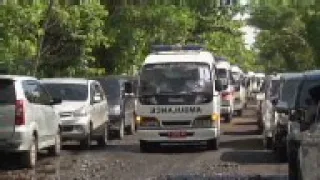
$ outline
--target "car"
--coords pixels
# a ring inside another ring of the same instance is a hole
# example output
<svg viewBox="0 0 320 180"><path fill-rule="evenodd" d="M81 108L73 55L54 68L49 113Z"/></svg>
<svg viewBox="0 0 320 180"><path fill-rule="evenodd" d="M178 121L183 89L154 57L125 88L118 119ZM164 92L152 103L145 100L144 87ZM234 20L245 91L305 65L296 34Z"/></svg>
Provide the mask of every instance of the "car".
<svg viewBox="0 0 320 180"><path fill-rule="evenodd" d="M10 75L0 75L0 125L0 150L3 152L9 152L18 153L23 157L21 158L23 166L31 168L36 167L37 155L38 151L42 149L48 149L49 154L54 155L59 155L61 147L61 136L59 116L55 111L53 105L61 104L61 99L53 98L51 96L43 85L34 77Z"/></svg>
<svg viewBox="0 0 320 180"><path fill-rule="evenodd" d="M89 149L91 145L91 140L97 140L99 146L106 146L108 143L109 126L108 109L107 99L103 90L99 82L94 80L78 78L50 78L46 79L42 79L41 83L46 87L53 97L58 97L62 99L62 103L55 106L56 111L59 113L61 121L61 132L63 141L72 140L80 141L80 146L84 149Z"/></svg>
<svg viewBox="0 0 320 180"><path fill-rule="evenodd" d="M130 83L133 87L135 84L135 78L130 76L124 75L111 75L106 77L96 78L97 81L99 81L103 88L106 96L108 97L109 114L110 126L110 131L116 132L116 136L120 139L123 139L125 131L129 134L134 134L136 125L135 124L135 118L134 113L135 103L134 92L130 95L124 92L125 84Z"/></svg>
<svg viewBox="0 0 320 180"><path fill-rule="evenodd" d="M287 157L288 162L289 178L291 180L297 179L301 174L299 154L301 142L301 135L310 129L310 125L313 123L317 113L317 109L315 105L315 102L310 94L310 90L315 87L320 85L320 73L319 69L314 71L310 71L304 72L300 82L296 89L291 88L291 93L287 95L292 102L290 103L279 101L276 106L276 110L280 113L288 114L288 121L286 141Z"/></svg>
<svg viewBox="0 0 320 180"><path fill-rule="evenodd" d="M259 113L258 121L258 125L261 129L263 136L263 143L265 148L268 149L272 149L273 130L274 124L274 119L275 113L273 105L274 100L278 98L279 94L280 82L280 76L278 75L267 75L266 78L264 91L262 92L263 98L261 105L261 113Z"/></svg>

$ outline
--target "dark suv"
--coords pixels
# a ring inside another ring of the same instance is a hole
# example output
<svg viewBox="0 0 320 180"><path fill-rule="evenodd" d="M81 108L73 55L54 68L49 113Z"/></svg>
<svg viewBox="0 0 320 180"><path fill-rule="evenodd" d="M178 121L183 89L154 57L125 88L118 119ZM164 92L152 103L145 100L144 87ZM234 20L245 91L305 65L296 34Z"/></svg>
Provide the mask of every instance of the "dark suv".
<svg viewBox="0 0 320 180"><path fill-rule="evenodd" d="M135 118L134 113L135 105L134 96L135 92L132 92L132 94L125 94L125 84L128 83L135 87L137 81L135 77L123 75L114 75L101 78L97 78L105 92L108 98L110 129L112 132L116 132L117 137L121 139L123 138L126 130L128 134L133 134L135 131Z"/></svg>
<svg viewBox="0 0 320 180"><path fill-rule="evenodd" d="M289 172L289 179L292 180L300 179L301 171L300 166L299 151L301 143L301 135L310 129L311 125L314 123L316 112L316 107L315 102L310 95L309 91L315 87L320 86L320 71L311 71L305 72L296 90L296 91L292 88L292 92L296 92L291 95L290 95L293 106L288 105L288 103L280 102L277 104L276 108L278 112L287 114L289 120L288 124L287 141L287 152Z"/></svg>

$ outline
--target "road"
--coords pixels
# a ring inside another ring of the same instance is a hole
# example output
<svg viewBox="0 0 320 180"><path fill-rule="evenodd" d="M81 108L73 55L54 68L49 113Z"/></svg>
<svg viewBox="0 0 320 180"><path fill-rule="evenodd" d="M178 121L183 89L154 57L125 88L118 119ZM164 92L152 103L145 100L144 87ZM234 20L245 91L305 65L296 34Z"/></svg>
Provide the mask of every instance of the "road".
<svg viewBox="0 0 320 180"><path fill-rule="evenodd" d="M258 175L265 175L272 179L271 176L279 176L274 179L285 179L287 172L287 168L286 164L277 162L271 152L263 149L260 135L258 135L255 115L253 107L249 107L244 113L242 117L235 118L231 124L222 124L223 136L222 134L220 149L217 151L210 151L200 148L185 147L175 148L163 148L158 151L150 153L140 153L137 139L133 136L126 136L124 140L113 140L108 147L102 149L94 146L90 151L79 150L77 145L65 145L62 154L59 158L49 157L44 154L40 157L38 166L33 170L18 169L12 159L17 159L12 156L1 157L0 166L0 180L5 179L88 179L94 180L97 179L129 179L131 180L140 179L204 179L210 177L216 177L220 175L238 177L241 175L253 176Z"/></svg>

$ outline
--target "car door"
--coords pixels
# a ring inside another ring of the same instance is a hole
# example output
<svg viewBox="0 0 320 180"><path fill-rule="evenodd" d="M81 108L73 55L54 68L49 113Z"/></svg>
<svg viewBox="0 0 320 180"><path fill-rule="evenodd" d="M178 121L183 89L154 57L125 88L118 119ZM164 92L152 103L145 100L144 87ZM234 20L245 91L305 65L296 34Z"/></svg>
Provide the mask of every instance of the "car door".
<svg viewBox="0 0 320 180"><path fill-rule="evenodd" d="M38 86L40 94L40 98L39 100L42 107L44 111L45 120L45 124L47 132L46 131L48 140L49 139L52 139L57 134L59 123L59 118L57 118L54 108L51 104L50 106L51 97L49 93L47 91L44 86L42 86L39 82Z"/></svg>
<svg viewBox="0 0 320 180"><path fill-rule="evenodd" d="M22 82L22 86L26 97L29 103L28 103L30 110L32 114L32 121L36 124L37 128L38 138L39 142L41 142L45 141L46 137L48 135L47 131L47 127L45 119L45 112L43 107L40 103L40 94L39 83L35 80L28 80Z"/></svg>
<svg viewBox="0 0 320 180"><path fill-rule="evenodd" d="M98 82L95 82L94 85L95 91L95 95L100 97L100 101L95 103L95 107L97 114L97 118L98 126L100 126L105 123L107 112L106 106L107 108L107 106L103 90L102 89Z"/></svg>

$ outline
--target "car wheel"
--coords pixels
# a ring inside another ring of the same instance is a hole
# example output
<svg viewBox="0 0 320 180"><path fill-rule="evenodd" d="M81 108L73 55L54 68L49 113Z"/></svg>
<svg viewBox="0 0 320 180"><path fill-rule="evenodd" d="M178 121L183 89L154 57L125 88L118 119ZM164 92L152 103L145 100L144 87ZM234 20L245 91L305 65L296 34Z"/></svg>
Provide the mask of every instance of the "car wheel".
<svg viewBox="0 0 320 180"><path fill-rule="evenodd" d="M135 120L133 117L131 120L131 124L128 130L128 133L129 135L133 135L134 134L136 129L135 124Z"/></svg>
<svg viewBox="0 0 320 180"><path fill-rule="evenodd" d="M232 118L232 114L231 113L226 115L225 114L224 119L226 123L230 123Z"/></svg>
<svg viewBox="0 0 320 180"><path fill-rule="evenodd" d="M272 150L273 146L273 141L272 137L265 137L264 139L264 143L263 141L265 149L270 150Z"/></svg>
<svg viewBox="0 0 320 180"><path fill-rule="evenodd" d="M90 129L87 136L86 137L86 138L80 141L80 145L82 149L90 149L91 145L91 140L92 136L91 138L92 134L92 126L90 126Z"/></svg>
<svg viewBox="0 0 320 180"><path fill-rule="evenodd" d="M108 123L105 123L104 127L102 128L104 128L101 136L97 141L99 146L104 147L108 145L109 133L109 128Z"/></svg>
<svg viewBox="0 0 320 180"><path fill-rule="evenodd" d="M298 153L296 147L294 147L294 143L290 142L288 144L288 174L289 180L298 180L299 174L300 167L299 169Z"/></svg>
<svg viewBox="0 0 320 180"><path fill-rule="evenodd" d="M28 151L24 152L22 159L22 162L25 167L30 168L34 168L36 165L37 160L38 146L38 142L36 137L33 137L30 147Z"/></svg>
<svg viewBox="0 0 320 180"><path fill-rule="evenodd" d="M61 152L61 135L60 131L56 134L55 139L55 145L49 148L48 151L49 155L55 156L59 156Z"/></svg>
<svg viewBox="0 0 320 180"><path fill-rule="evenodd" d="M219 140L219 138L214 138L216 139L208 140L207 143L207 149L212 150L218 150L219 148L219 143L220 145Z"/></svg>

